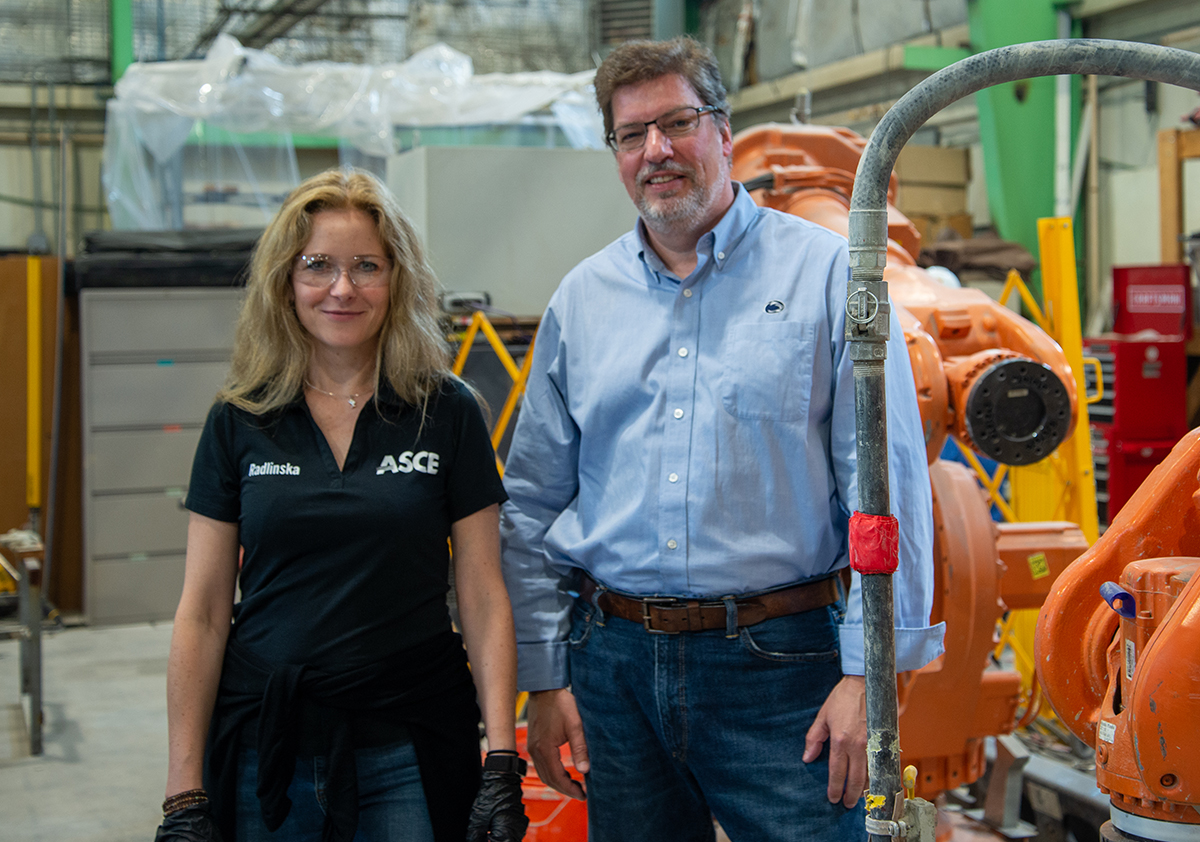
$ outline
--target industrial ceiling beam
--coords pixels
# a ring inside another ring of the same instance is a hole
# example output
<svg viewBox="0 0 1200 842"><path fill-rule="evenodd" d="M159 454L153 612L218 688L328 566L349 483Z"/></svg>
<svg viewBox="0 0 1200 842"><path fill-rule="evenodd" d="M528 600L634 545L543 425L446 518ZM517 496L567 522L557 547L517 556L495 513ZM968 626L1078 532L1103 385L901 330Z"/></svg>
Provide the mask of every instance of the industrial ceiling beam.
<svg viewBox="0 0 1200 842"><path fill-rule="evenodd" d="M278 0L254 21L234 34L244 46L261 49L274 40L283 36L302 20L324 5L329 0Z"/></svg>
<svg viewBox="0 0 1200 842"><path fill-rule="evenodd" d="M200 34L187 54L187 58L199 58L206 52L210 44L221 31L232 15L232 10L227 6L222 6L213 20Z"/></svg>
<svg viewBox="0 0 1200 842"><path fill-rule="evenodd" d="M780 78L746 87L730 95L729 100L734 111L754 109L794 100L796 95L807 90L814 93L885 76L907 69L928 69L929 53L911 52L912 48L930 48L951 45L955 60L962 57L956 49L969 38L968 26L962 25L947 28L938 33L920 36L906 43L896 44L809 70L793 73ZM909 68L910 60L915 66Z"/></svg>

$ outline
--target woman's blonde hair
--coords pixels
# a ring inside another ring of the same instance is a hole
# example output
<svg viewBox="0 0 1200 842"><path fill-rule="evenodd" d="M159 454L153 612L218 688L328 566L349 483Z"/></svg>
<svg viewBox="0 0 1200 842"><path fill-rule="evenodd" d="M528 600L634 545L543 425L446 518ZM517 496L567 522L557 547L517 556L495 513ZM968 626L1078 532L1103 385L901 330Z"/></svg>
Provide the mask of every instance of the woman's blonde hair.
<svg viewBox="0 0 1200 842"><path fill-rule="evenodd" d="M386 187L372 173L343 167L313 176L292 190L256 245L235 336L230 373L217 398L257 415L284 407L300 394L312 352L312 338L297 319L291 285L291 272L295 259L312 237L313 217L323 210L359 209L371 216L391 264L388 310L381 327L376 359L377 389L385 378L402 401L421 405L445 378L452 378L449 349L438 323L437 283L415 231Z"/></svg>

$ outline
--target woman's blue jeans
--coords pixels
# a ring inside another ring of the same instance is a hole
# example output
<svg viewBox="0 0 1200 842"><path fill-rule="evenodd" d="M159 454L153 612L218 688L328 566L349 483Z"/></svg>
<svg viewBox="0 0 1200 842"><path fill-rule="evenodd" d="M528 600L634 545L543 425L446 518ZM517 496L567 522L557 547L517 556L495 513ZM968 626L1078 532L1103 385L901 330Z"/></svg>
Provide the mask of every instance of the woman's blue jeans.
<svg viewBox="0 0 1200 842"><path fill-rule="evenodd" d="M359 820L354 842L433 842L433 834L415 752L411 740L393 744L355 750L358 786ZM325 757L297 758L295 774L287 792L292 807L283 825L272 834L268 831L262 817L256 792L258 756L255 750L243 747L238 759L236 824L238 842L320 842L325 819Z"/></svg>
<svg viewBox="0 0 1200 842"><path fill-rule="evenodd" d="M583 721L591 768L586 778L590 842L630 842L634 840L712 842L714 815L733 842L853 842L866 839L863 800L852 810L827 801L828 749L810 765L802 761L806 733L828 694L841 678L837 628L839 607L833 606L769 620L740 630L730 639L724 630L654 635L635 623L606 615L589 602L577 599L569 650L571 684Z"/></svg>

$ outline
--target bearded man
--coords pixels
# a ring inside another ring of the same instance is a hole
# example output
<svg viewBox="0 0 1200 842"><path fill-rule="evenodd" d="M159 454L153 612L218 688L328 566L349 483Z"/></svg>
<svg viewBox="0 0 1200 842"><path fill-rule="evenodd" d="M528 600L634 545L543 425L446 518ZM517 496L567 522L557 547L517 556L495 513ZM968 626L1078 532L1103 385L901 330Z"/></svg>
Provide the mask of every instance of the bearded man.
<svg viewBox="0 0 1200 842"><path fill-rule="evenodd" d="M758 207L731 177L732 138L725 92L713 54L691 39L629 42L612 52L596 72L596 94L620 177L641 216L633 230L571 270L549 303L537 337L531 374L506 467L508 502L503 510L504 569L516 619L520 687L530 691L528 746L542 780L567 795L588 800L590 842L712 842L714 815L733 842L866 839L861 797L867 777L863 637L858 583L848 589L847 523L857 499L852 365L843 336L848 259L846 239L801 219ZM928 626L932 597L932 515L924 441L904 336L894 318L886 366L892 508L901 525L901 567L896 577L897 669L917 669L941 653L942 627ZM570 778L559 756L565 742L585 782Z"/></svg>

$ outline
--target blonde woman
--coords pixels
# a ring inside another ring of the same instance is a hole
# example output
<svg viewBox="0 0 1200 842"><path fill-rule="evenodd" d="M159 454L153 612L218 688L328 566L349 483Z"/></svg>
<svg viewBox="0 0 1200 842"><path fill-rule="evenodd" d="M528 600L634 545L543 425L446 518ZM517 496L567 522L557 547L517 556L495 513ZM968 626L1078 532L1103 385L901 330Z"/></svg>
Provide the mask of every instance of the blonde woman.
<svg viewBox="0 0 1200 842"><path fill-rule="evenodd" d="M470 839L520 840L525 827L514 733L515 647L510 604L499 570L498 505L505 499L483 418L471 391L453 375L436 319L435 282L412 228L382 183L365 172L337 169L309 179L290 194L255 249L228 380L210 413L196 453L186 504L190 511L185 582L174 625L168 673L169 765L161 840L199 839L454 842ZM446 605L450 538L463 637L453 633ZM478 727L481 714L491 751L480 774Z"/></svg>

